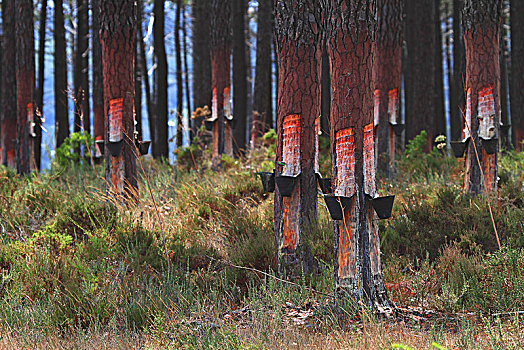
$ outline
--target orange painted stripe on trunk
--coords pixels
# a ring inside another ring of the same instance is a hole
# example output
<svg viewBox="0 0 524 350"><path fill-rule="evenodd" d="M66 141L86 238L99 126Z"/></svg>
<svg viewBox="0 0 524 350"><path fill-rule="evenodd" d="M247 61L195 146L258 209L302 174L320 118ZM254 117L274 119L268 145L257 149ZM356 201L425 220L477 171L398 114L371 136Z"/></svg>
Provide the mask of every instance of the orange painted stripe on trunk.
<svg viewBox="0 0 524 350"><path fill-rule="evenodd" d="M108 116L109 122L109 141L113 142L117 142L122 140L123 128L123 120L122 122L123 114L123 98L116 98L110 100L109 105L109 112Z"/></svg>
<svg viewBox="0 0 524 350"><path fill-rule="evenodd" d="M294 251L296 247L297 235L295 231L295 225L291 216L291 209L290 211L292 197L283 197L283 201L282 205L283 209L283 248L287 248L288 252Z"/></svg>

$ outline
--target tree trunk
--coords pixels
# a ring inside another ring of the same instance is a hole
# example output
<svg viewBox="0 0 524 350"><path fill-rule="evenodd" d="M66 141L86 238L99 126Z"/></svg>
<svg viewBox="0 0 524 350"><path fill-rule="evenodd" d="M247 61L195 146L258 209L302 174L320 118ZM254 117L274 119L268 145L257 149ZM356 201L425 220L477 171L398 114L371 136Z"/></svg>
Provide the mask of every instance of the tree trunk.
<svg viewBox="0 0 524 350"><path fill-rule="evenodd" d="M42 131L43 109L44 83L45 59L45 38L46 32L47 10L47 0L42 0L40 13L39 34L38 70L38 85L36 95L36 112L34 118L35 125L34 130L35 135L34 142L34 156L36 169L40 170L41 160L41 151Z"/></svg>
<svg viewBox="0 0 524 350"><path fill-rule="evenodd" d="M17 92L17 170L19 174L26 174L35 168L34 155L33 135L34 121L34 106L33 102L35 77L34 42L33 15L33 7L32 0L17 0L16 25L16 70Z"/></svg>
<svg viewBox="0 0 524 350"><path fill-rule="evenodd" d="M330 123L330 105L331 97L330 92L331 80L331 73L330 68L329 55L327 47L327 41L324 37L322 44L321 71L321 126L322 134L329 137Z"/></svg>
<svg viewBox="0 0 524 350"><path fill-rule="evenodd" d="M83 130L87 133L90 133L91 125L90 126L89 89L89 83L88 72L89 68L88 61L89 56L88 45L88 25L89 21L88 10L88 0L76 0L77 12L77 27L76 44L74 64L74 84L75 112L74 131L77 132Z"/></svg>
<svg viewBox="0 0 524 350"><path fill-rule="evenodd" d="M133 113L134 99L134 56L136 21L136 9L134 0L101 0L100 17L101 28L100 37L102 48L104 87L104 103L107 123L106 128L106 181L108 185L108 192L115 196L120 200L124 198L136 198L138 190L136 168L136 152L134 136L134 117ZM121 150L113 156L110 152L108 147L110 143L119 143L123 143Z"/></svg>
<svg viewBox="0 0 524 350"><path fill-rule="evenodd" d="M142 0L137 0L137 12L138 24L137 28L138 34L138 42L140 54L141 66L142 71L141 74L144 84L145 94L147 113L147 117L149 126L150 136L153 140L155 124L154 123L154 115L152 98L151 93L150 82L148 74L147 64L143 34L142 24L143 20L143 4Z"/></svg>
<svg viewBox="0 0 524 350"><path fill-rule="evenodd" d="M95 140L100 141L105 139L104 99L102 50L99 38L100 26L100 0L91 0L92 8L92 33L94 39L92 41L92 57L93 65L92 69L93 81L93 104L94 134ZM104 157L98 146L96 146L95 155L96 158Z"/></svg>
<svg viewBox="0 0 524 350"><path fill-rule="evenodd" d="M255 147L255 140L271 127L272 123L271 79L271 52L272 32L273 0L259 0L258 13L256 49L255 78L253 104L253 119L251 133L251 147Z"/></svg>
<svg viewBox="0 0 524 350"><path fill-rule="evenodd" d="M153 28L154 42L154 53L157 61L156 78L156 97L152 131L154 131L152 137L153 153L153 157L158 158L162 157L168 159L168 120L167 77L168 73L167 60L165 48L164 29L164 0L155 0L153 9L154 15L154 24Z"/></svg>
<svg viewBox="0 0 524 350"><path fill-rule="evenodd" d="M435 75L435 84L436 88L434 93L436 113L435 114L435 133L432 142L436 135L447 135L446 128L446 120L444 108L444 93L443 70L442 39L440 12L440 8L441 0L435 0L434 5L435 17L434 15L435 37L434 59Z"/></svg>
<svg viewBox="0 0 524 350"><path fill-rule="evenodd" d="M187 42L186 17L186 7L183 3L182 26L183 48L183 53L184 77L185 77L184 81L185 89L186 105L188 118L191 118L192 111L191 106L191 99L189 87L189 72L187 59L188 55ZM188 132L191 141L193 135ZM190 124L190 119L189 122Z"/></svg>
<svg viewBox="0 0 524 350"><path fill-rule="evenodd" d="M176 145L178 147L182 147L183 143L183 91L182 68L182 55L180 39L181 20L182 6L182 0L177 0L177 6L175 20L175 44L176 66L177 104L176 114L177 120Z"/></svg>
<svg viewBox="0 0 524 350"><path fill-rule="evenodd" d="M225 139L226 135L224 114L230 115L230 89L231 85L230 80L230 63L231 49L230 26L231 0L212 0L212 13L211 17L212 21L211 50L212 90L212 101L213 137L212 150L213 162L213 168L217 168L222 154L224 153L226 144Z"/></svg>
<svg viewBox="0 0 524 350"><path fill-rule="evenodd" d="M3 29L2 52L2 62L3 72L1 84L2 84L1 119L2 124L1 133L1 144L3 164L13 169L17 168L15 154L17 138L15 136L17 133L17 76L15 68L16 66L16 34L15 19L17 15L14 0L2 0L2 21Z"/></svg>
<svg viewBox="0 0 524 350"><path fill-rule="evenodd" d="M343 210L343 220L334 221L335 242L334 281L335 291L340 296L346 295L357 304L361 302L372 308L389 306L386 290L384 285L380 254L380 241L378 233L378 218L371 204L371 198L376 198L375 170L372 72L373 68L372 41L375 26L374 0L323 0L327 22L328 47L331 64L331 143L333 167L334 192L336 196L349 197L348 204Z"/></svg>
<svg viewBox="0 0 524 350"><path fill-rule="evenodd" d="M201 107L207 106L211 108L212 99L211 76L211 60L210 51L211 27L209 24L209 9L211 6L211 0L194 0L192 6L192 14L193 20L192 25L193 47L192 53L193 71L193 105L195 109ZM202 125L202 118L192 119L192 132L194 136L197 131Z"/></svg>
<svg viewBox="0 0 524 350"><path fill-rule="evenodd" d="M453 0L453 77L450 83L450 117L451 139L455 141L462 139L463 121L462 111L464 110L465 102L464 82L465 74L465 63L464 42L461 24L461 13L463 6L463 0Z"/></svg>
<svg viewBox="0 0 524 350"><path fill-rule="evenodd" d="M400 108L401 64L402 32L402 0L377 0L377 30L374 51L375 60L373 73L374 89L374 102L375 126L378 130L376 144L377 148L378 170L382 175L392 176L394 157L398 150L394 149L399 137L393 131L392 124L401 124Z"/></svg>
<svg viewBox="0 0 524 350"><path fill-rule="evenodd" d="M511 107L512 141L514 146L518 149L524 149L523 143L524 139L524 67L522 63L524 60L524 3L520 0L512 0L510 8L511 18L511 60L512 64L511 69Z"/></svg>
<svg viewBox="0 0 524 350"><path fill-rule="evenodd" d="M407 47L407 56L405 80L405 97L406 105L405 109L406 141L411 140L423 130L428 132L427 152L431 149L432 142L437 134L437 121L440 117L441 110L437 104L440 84L437 80L436 52L440 49L440 41L437 42L435 0L405 0L405 39Z"/></svg>
<svg viewBox="0 0 524 350"><path fill-rule="evenodd" d="M274 221L275 238L278 251L279 271L295 275L300 272L311 273L317 270L317 265L309 250L307 239L311 232L317 215L317 197L315 173L318 169L317 155L318 119L320 111L320 61L321 57L320 44L320 25L321 21L318 1L292 0L277 0L275 4L276 16L277 55L279 71L276 164L276 176L298 177L290 197L283 197L282 192L278 185L275 192Z"/></svg>
<svg viewBox="0 0 524 350"><path fill-rule="evenodd" d="M500 75L499 52L499 38L501 6L501 0L465 0L463 12L463 23L466 54L466 127L465 134L466 138L471 137L466 150L464 187L466 191L475 194L495 191L497 183L497 161L500 113ZM481 146L479 139L483 139L482 143L489 141L496 143L494 154L488 154L484 146ZM478 152L478 161L476 152Z"/></svg>
<svg viewBox="0 0 524 350"><path fill-rule="evenodd" d="M54 3L55 6L54 11L54 84L55 106L55 131L56 147L58 148L69 135L68 103L67 90L67 72L66 49L66 43L64 25L63 2L62 0L55 0Z"/></svg>
<svg viewBox="0 0 524 350"><path fill-rule="evenodd" d="M137 29L135 40L135 49L134 47L135 55L134 77L135 79L135 97L134 104L135 120L136 126L135 135L136 139L141 141L143 140L142 127L142 83L143 77L142 73L143 71L142 64L141 51L139 45L139 34ZM137 6L137 19L142 17ZM141 25L141 21L137 23L137 26Z"/></svg>
<svg viewBox="0 0 524 350"><path fill-rule="evenodd" d="M247 110L247 93L248 89L247 82L247 64L246 49L245 26L245 19L247 12L247 4L245 0L232 0L232 8L233 14L232 18L233 40L233 92L234 90L233 101L234 111L233 115L235 120L236 126L234 130L234 134L235 154L245 150Z"/></svg>
<svg viewBox="0 0 524 350"><path fill-rule="evenodd" d="M500 58L500 89L501 117L499 124L506 126L500 128L500 144L501 148L506 150L511 148L511 142L509 136L509 115L508 106L509 86L508 66L509 52L506 40L509 38L509 30L506 30L506 23L509 27L509 14L510 12L508 0L503 0L502 19L500 33L500 48L499 52Z"/></svg>

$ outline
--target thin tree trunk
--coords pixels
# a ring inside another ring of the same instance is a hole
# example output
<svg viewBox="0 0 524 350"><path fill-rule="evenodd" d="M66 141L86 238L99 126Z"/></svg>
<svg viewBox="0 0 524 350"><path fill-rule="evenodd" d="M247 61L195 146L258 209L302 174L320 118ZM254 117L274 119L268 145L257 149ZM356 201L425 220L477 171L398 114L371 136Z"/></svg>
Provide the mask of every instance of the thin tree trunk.
<svg viewBox="0 0 524 350"><path fill-rule="evenodd" d="M393 124L401 124L400 107L401 65L402 31L402 0L377 0L377 14L378 22L374 52L375 57L373 74L375 101L374 111L375 115L375 125L378 129L376 142L377 146L378 171L384 175L391 176L394 170L392 163L397 152L395 147L398 138L393 131Z"/></svg>
<svg viewBox="0 0 524 350"><path fill-rule="evenodd" d="M115 196L119 200L126 198L136 198L138 190L137 184L136 161L137 156L134 141L134 118L133 114L134 98L134 61L136 29L136 9L134 0L101 0L100 19L101 26L100 35L102 47L104 86L104 103L107 123L106 144L105 149L107 150L110 143L123 142L121 150L114 156L106 151L106 181L108 185L108 192Z"/></svg>
<svg viewBox="0 0 524 350"><path fill-rule="evenodd" d="M463 12L463 23L466 54L466 121L469 126L466 136L471 138L466 151L464 187L466 191L475 194L495 191L497 184L498 143L500 115L500 74L499 51L501 0L465 0ZM488 154L484 145L489 140L496 142L494 154ZM483 139L482 144L479 139Z"/></svg>
<svg viewBox="0 0 524 350"><path fill-rule="evenodd" d="M3 72L1 84L2 84L2 91L1 112L2 122L0 146L2 150L3 165L7 166L13 169L16 169L16 152L17 116L17 76L15 68L16 66L16 28L15 24L16 12L15 0L2 0L2 23L3 27L2 56L2 62Z"/></svg>
<svg viewBox="0 0 524 350"><path fill-rule="evenodd" d="M435 136L440 135L446 135L446 122L444 106L444 93L443 70L443 63L442 46L443 48L441 27L440 8L441 0L434 0L435 14L434 21L435 29L435 41L434 56L435 78L435 84L436 88L434 93L436 113L435 116L435 133L432 142Z"/></svg>
<svg viewBox="0 0 524 350"><path fill-rule="evenodd" d="M177 120L176 143L176 147L182 147L183 143L183 91L182 68L182 53L180 39L181 22L182 8L182 0L177 0L177 5L175 19L175 45L176 67L176 75L177 97L177 101L176 116Z"/></svg>
<svg viewBox="0 0 524 350"><path fill-rule="evenodd" d="M40 16L39 40L38 67L38 85L36 95L36 112L34 118L35 125L34 128L34 156L36 169L40 170L41 160L41 151L42 131L43 109L44 83L45 61L45 38L46 32L47 10L47 0L42 0Z"/></svg>
<svg viewBox="0 0 524 350"><path fill-rule="evenodd" d="M100 141L105 139L105 135L104 102L103 68L102 51L100 39L100 0L91 0L92 8L92 24L93 38L92 42L93 46L92 53L93 68L92 66L93 82L93 102L94 132L95 140ZM97 145L95 155L97 157L104 157Z"/></svg>
<svg viewBox="0 0 524 350"><path fill-rule="evenodd" d="M450 83L450 116L451 140L457 141L462 139L462 132L464 127L462 111L464 110L465 102L464 82L465 76L465 63L464 42L461 24L461 13L463 6L463 0L453 0L453 77Z"/></svg>
<svg viewBox="0 0 524 350"><path fill-rule="evenodd" d="M441 110L437 104L437 97L440 84L437 80L436 52L440 47L440 41L437 42L435 1L431 0L405 0L405 27L404 34L407 47L407 56L405 80L405 106L406 142L412 139L423 130L427 130L428 138L426 152L431 149L432 142L437 133L437 121L440 117Z"/></svg>
<svg viewBox="0 0 524 350"><path fill-rule="evenodd" d="M509 54L506 44L506 39L508 34L505 28L505 24L508 22L509 12L509 1L503 0L502 18L499 41L500 45L499 56L500 54L500 98L501 106L500 125L508 125L509 118L508 113L508 82L507 57ZM503 149L507 149L511 147L511 142L509 138L509 128L505 127L500 129L500 144Z"/></svg>
<svg viewBox="0 0 524 350"><path fill-rule="evenodd" d="M154 24L153 28L154 42L154 51L157 62L156 77L156 95L154 116L153 123L153 128L154 134L152 135L153 157L158 158L164 158L168 159L168 120L167 77L168 73L167 60L165 48L164 29L164 0L154 0Z"/></svg>
<svg viewBox="0 0 524 350"><path fill-rule="evenodd" d="M217 169L221 156L225 150L225 121L224 114L228 112L230 96L231 89L230 74L231 38L230 36L231 0L212 0L212 17L211 54L212 86L212 118L215 122L213 124L213 141L212 146L213 168Z"/></svg>
<svg viewBox="0 0 524 350"><path fill-rule="evenodd" d="M88 0L76 0L77 12L77 27L76 44L74 66L75 104L75 118L74 131L77 132L83 130L87 133L90 133L91 125L90 126L89 89L89 85L88 72L89 68L88 61L89 56L88 53L88 25L89 21L88 10Z"/></svg>
<svg viewBox="0 0 524 350"><path fill-rule="evenodd" d="M265 131L271 127L272 123L272 107L271 92L272 88L271 79L272 70L271 53L272 31L273 0L259 0L258 13L256 49L255 78L253 104L253 119L251 133L251 147L255 147L255 139L262 136Z"/></svg>
<svg viewBox="0 0 524 350"><path fill-rule="evenodd" d="M134 68L135 70L134 74L135 82L135 98L134 102L135 120L136 126L135 135L138 140L143 140L142 129L142 82L143 78L142 71L143 73L142 63L141 52L139 44L139 34L137 29L136 33L135 44L135 64ZM140 16L137 9L137 18L141 18L141 14Z"/></svg>
<svg viewBox="0 0 524 350"><path fill-rule="evenodd" d="M235 153L241 152L245 149L246 131L247 109L247 63L246 50L245 27L245 18L247 11L247 5L245 0L232 0L232 9L233 15L232 19L233 37L233 86L234 96L233 94L234 118L236 123L236 127L234 131Z"/></svg>
<svg viewBox="0 0 524 350"><path fill-rule="evenodd" d="M334 220L335 246L335 271L334 282L335 292L341 296L347 295L357 306L360 301L370 308L390 306L384 284L380 253L380 241L378 233L378 218L371 204L371 199L376 197L375 171L372 72L373 68L372 41L375 25L374 0L322 0L327 18L327 33L329 40L329 50L331 65L331 144L333 163L334 195L348 197L348 204L343 210L343 220Z"/></svg>
<svg viewBox="0 0 524 350"><path fill-rule="evenodd" d="M54 3L55 6L54 11L54 84L55 106L55 129L56 147L58 148L69 135L69 122L68 113L67 90L67 72L66 49L66 43L64 25L63 2L62 0L55 0Z"/></svg>
<svg viewBox="0 0 524 350"><path fill-rule="evenodd" d="M512 0L510 8L511 18L511 81L511 106L512 142L516 149L524 149L523 143L524 139L524 65L521 63L524 62L524 3L520 0Z"/></svg>
<svg viewBox="0 0 524 350"><path fill-rule="evenodd" d="M16 25L16 71L17 93L17 171L21 174L26 174L35 168L33 143L32 136L34 117L34 106L33 102L35 77L34 40L33 17L33 5L31 0L17 0Z"/></svg>
<svg viewBox="0 0 524 350"><path fill-rule="evenodd" d="M147 113L148 123L149 125L150 137L153 138L155 132L154 129L154 118L153 103L151 93L150 82L148 74L147 63L145 49L145 45L144 41L142 24L143 18L143 5L142 0L138 0L137 3L138 24L137 28L138 34L138 42L140 53L141 66L142 70L142 75L144 84Z"/></svg>
<svg viewBox="0 0 524 350"><path fill-rule="evenodd" d="M321 71L321 125L322 135L329 137L330 123L330 103L331 97L330 95L331 75L329 57L327 46L327 41L324 37L322 44Z"/></svg>
<svg viewBox="0 0 524 350"><path fill-rule="evenodd" d="M192 52L193 74L193 105L195 109L207 106L211 108L212 91L211 82L212 78L211 71L211 58L210 53L211 31L212 26L209 25L209 10L211 7L211 0L194 0L192 4L192 15L193 19L192 26L192 30L193 48ZM202 125L202 118L192 119L192 134L195 135L197 131Z"/></svg>
<svg viewBox="0 0 524 350"><path fill-rule="evenodd" d="M187 40L186 15L187 17L186 11L187 7L183 4L182 26L183 48L183 61L184 79L185 91L187 114L188 118L191 118L192 111L191 106L191 99L189 87L189 72L187 58L188 57ZM191 142L193 134L188 132L188 133L189 138Z"/></svg>

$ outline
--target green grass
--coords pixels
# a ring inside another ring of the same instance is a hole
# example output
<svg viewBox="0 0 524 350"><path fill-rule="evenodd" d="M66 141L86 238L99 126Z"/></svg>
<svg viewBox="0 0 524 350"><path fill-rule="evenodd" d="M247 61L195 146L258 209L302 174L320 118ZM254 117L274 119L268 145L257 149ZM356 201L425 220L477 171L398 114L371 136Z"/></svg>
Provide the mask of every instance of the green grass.
<svg viewBox="0 0 524 350"><path fill-rule="evenodd" d="M270 135L264 146L241 160L225 158L219 172L210 171L208 151L200 146L179 151L180 163L176 166L141 158L138 167L140 174L138 202L128 207L105 197L104 167L73 163L57 164L50 171L21 178L6 168L0 169L0 328L11 345L51 344L103 342L108 333L131 347L204 349L215 348L362 347L365 340L377 348L391 348L394 342L402 346L430 348L432 342L445 347L477 348L487 344L519 348L521 322L510 317L502 320L491 319L492 313L518 311L524 304L524 210L523 179L524 159L521 153L508 152L500 161L500 189L492 199L495 220L504 248L498 251L485 198L470 197L461 193L461 163L440 152L422 154L413 146L397 161L400 181L380 181L379 192L397 194L393 218L380 224L385 275L390 297L399 305L423 306L452 315L474 314L473 319L456 316L454 322L425 324L426 329L413 328L423 340L415 342L406 326L332 307L332 227L321 199L318 206L319 216L308 241L322 268L320 275L299 277L294 286L274 279L276 266L273 232L273 195L264 193L255 172L271 168L274 151ZM301 326L294 325L285 302L304 308L314 305L314 316ZM229 263L262 271L266 274L230 267ZM232 312L243 308L249 311L237 316Z"/></svg>

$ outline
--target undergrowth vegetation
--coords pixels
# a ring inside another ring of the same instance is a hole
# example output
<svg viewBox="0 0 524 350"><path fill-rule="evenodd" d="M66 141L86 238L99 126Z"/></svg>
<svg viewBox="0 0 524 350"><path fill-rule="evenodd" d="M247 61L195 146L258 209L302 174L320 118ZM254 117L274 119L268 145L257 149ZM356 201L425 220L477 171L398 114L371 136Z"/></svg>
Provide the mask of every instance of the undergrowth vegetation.
<svg viewBox="0 0 524 350"><path fill-rule="evenodd" d="M322 269L318 276L303 276L292 284L280 282L273 272L276 268L273 228L273 194L264 193L255 172L273 170L275 134L269 132L261 141L263 146L239 160L224 156L220 171L211 171L209 150L198 140L190 148L177 151L178 163L174 166L144 158L138 161L140 194L136 203L126 206L105 195L104 166L78 162L71 151L47 172L20 177L5 168L0 168L0 322L4 333L16 330L17 338L30 343L47 337L67 335L73 332L103 332L125 335L152 348L268 348L293 346L282 338L283 333L305 346L314 346L315 337L326 333L353 334L355 341L389 327L371 315L361 315L332 306L333 233L323 200L319 197L318 218L308 242ZM492 222L486 198L466 196L461 189L462 163L436 148L429 154L422 152L424 136L413 140L396 162L397 174L395 180L381 181L378 186L381 194L396 194L392 220L380 223L384 270L390 298L400 306L418 306L453 314L475 313L475 321L466 328L464 317L454 325L465 330L452 338L452 344L477 347L479 328L489 344L501 345L496 330L507 329L508 338L518 333L519 320L498 324L490 318L492 313L511 313L524 307L524 153L507 152L501 157L499 191L489 199L493 212ZM300 326L291 326L284 305L315 309L315 320ZM324 178L330 174L329 144L321 137L321 171ZM427 344L443 342L450 335L443 325L431 325L441 330L427 333ZM398 333L398 338L383 333L381 347L411 339ZM493 223L502 242L502 250L498 249ZM349 343L334 342L333 348Z"/></svg>

